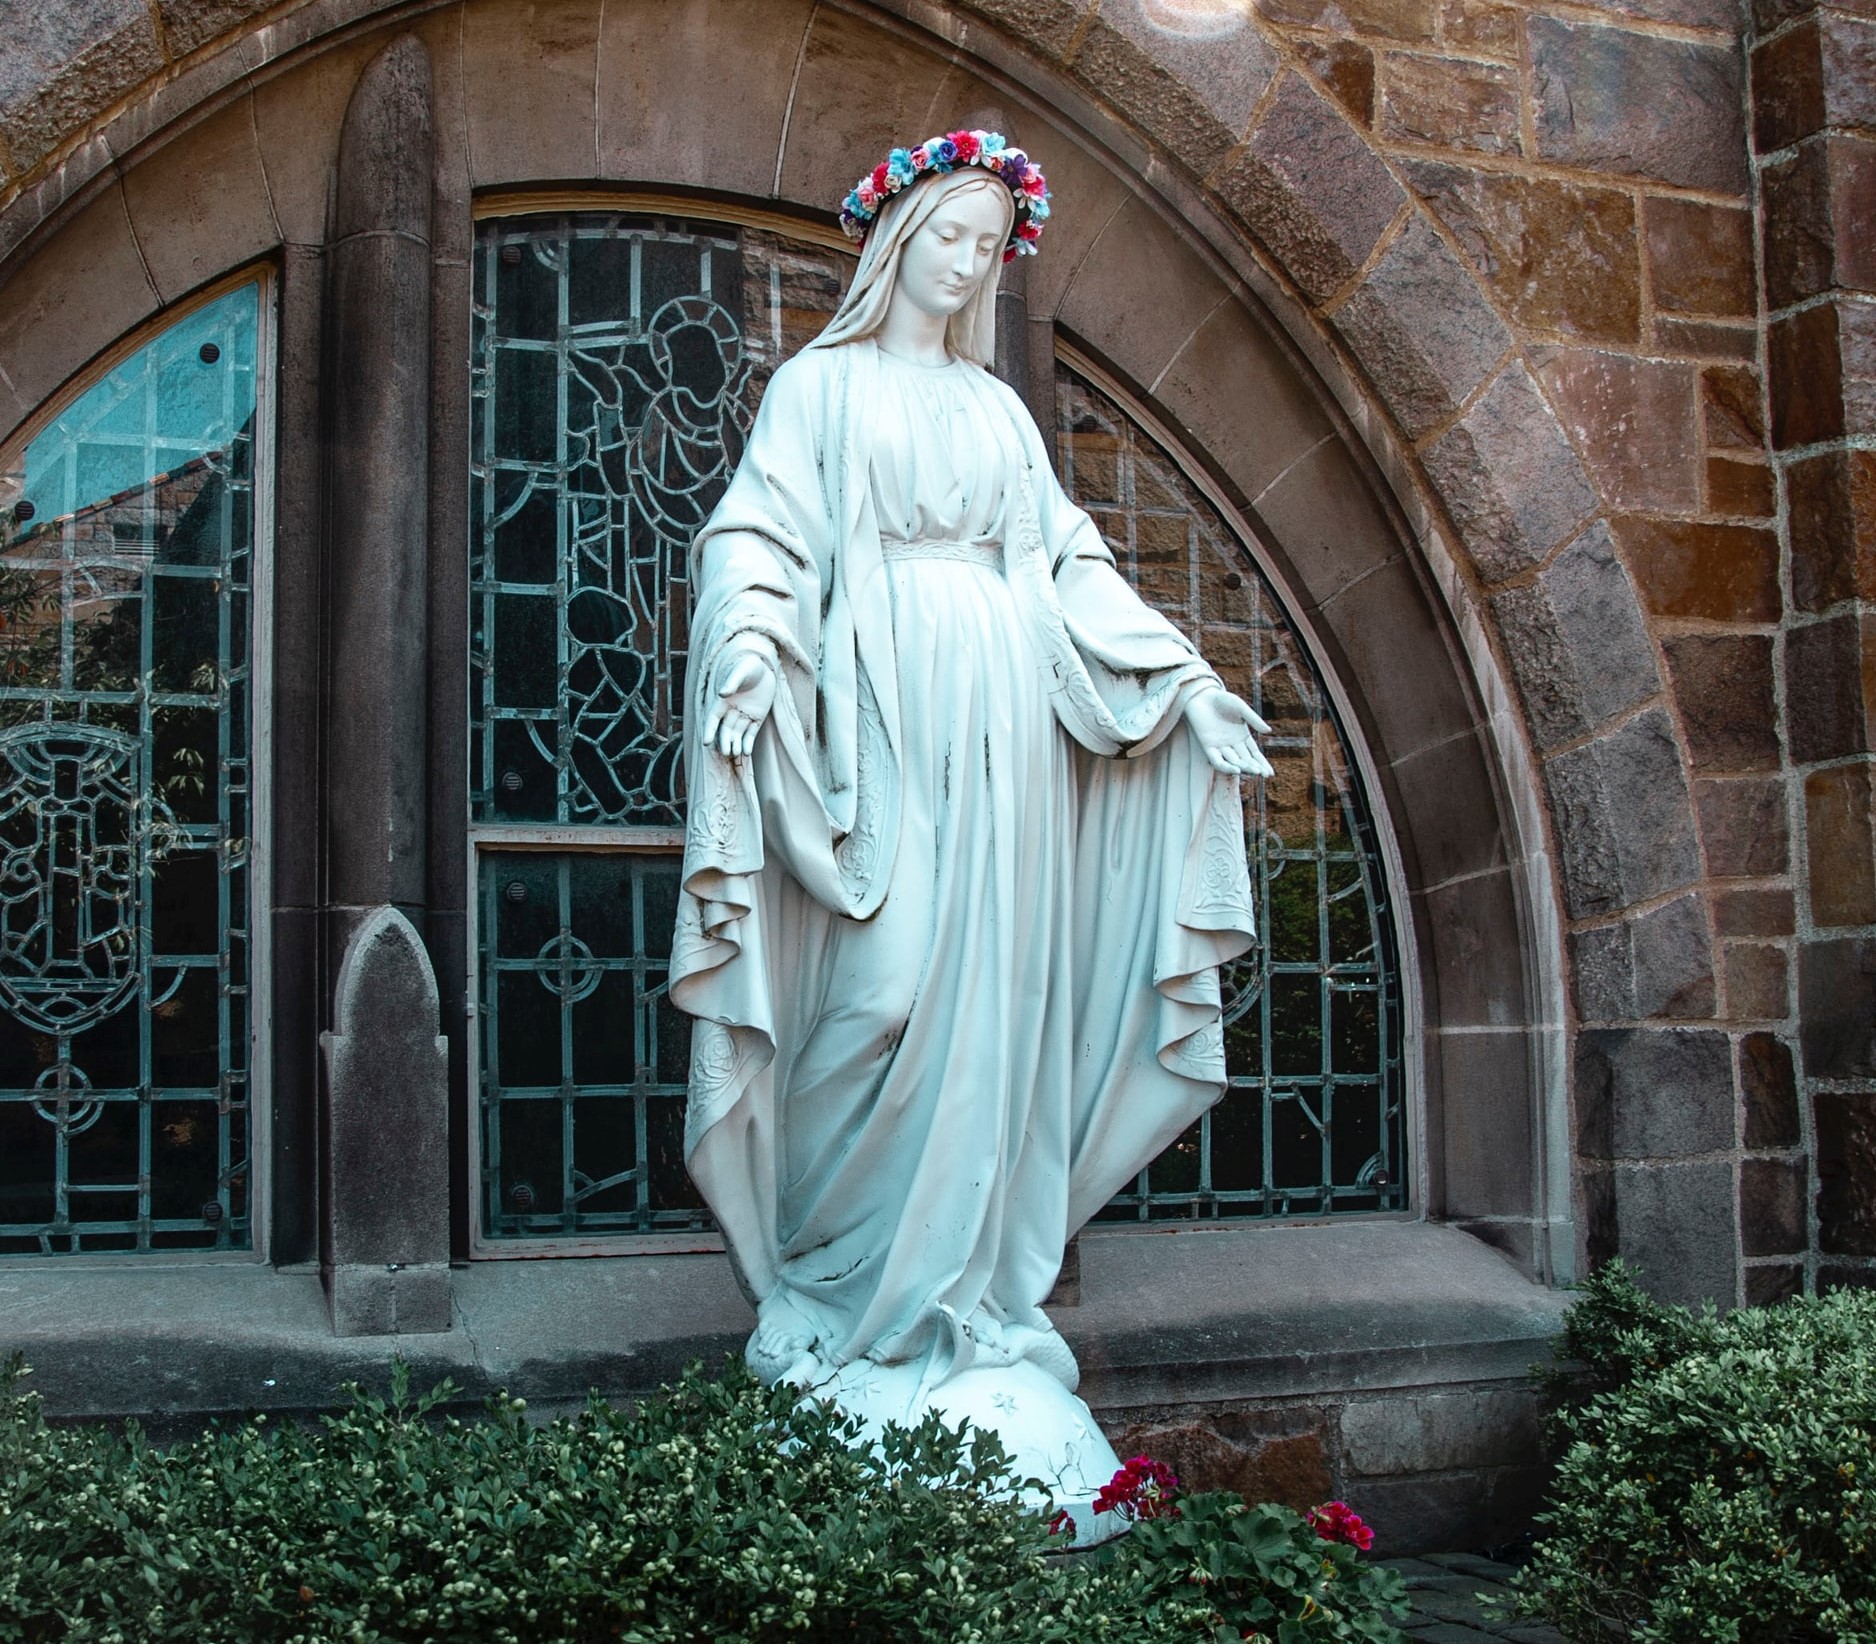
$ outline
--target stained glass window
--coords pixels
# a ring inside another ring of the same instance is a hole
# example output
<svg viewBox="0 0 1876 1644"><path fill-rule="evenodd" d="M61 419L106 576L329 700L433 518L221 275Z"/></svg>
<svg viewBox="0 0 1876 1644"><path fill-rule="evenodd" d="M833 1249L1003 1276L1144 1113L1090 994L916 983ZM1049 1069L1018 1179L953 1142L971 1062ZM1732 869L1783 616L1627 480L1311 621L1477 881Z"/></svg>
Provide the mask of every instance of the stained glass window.
<svg viewBox="0 0 1876 1644"><path fill-rule="evenodd" d="M250 900L254 416L260 287L248 283L197 309L125 360L0 463L0 659L0 1254L241 1248L249 1244Z"/></svg>
<svg viewBox="0 0 1876 1644"><path fill-rule="evenodd" d="M577 215L489 220L477 236L472 371L471 827L477 832L481 1235L487 1239L681 1230L708 1225L680 1161L689 1027L664 996L685 796L679 754L690 611L686 559L692 535L723 492L768 377L838 302L847 260L753 229L640 217Z"/></svg>
<svg viewBox="0 0 1876 1644"><path fill-rule="evenodd" d="M481 1234L490 1240L703 1229L709 1220L682 1171L679 1145L688 1037L664 990L684 799L679 749L689 608L687 545L732 471L769 374L824 324L852 271L851 255L750 227L586 213L491 220L480 227L475 268L470 825L477 841ZM1278 774L1250 803L1248 841L1264 941L1227 975L1229 1091L1223 1101L1112 1203L1108 1220L1219 1219L1398 1208L1405 1204L1398 978L1386 886L1367 805L1322 682L1275 594L1223 517L1120 403L1065 367L1056 385L1064 481L1120 549L1123 569L1274 725L1268 749Z"/></svg>
<svg viewBox="0 0 1876 1644"><path fill-rule="evenodd" d="M1273 728L1260 741L1277 774L1246 789L1247 847L1262 939L1256 949L1224 972L1228 1087L1223 1099L1110 1203L1101 1220L1219 1219L1403 1208L1406 1204L1398 975L1386 881L1363 791L1322 681L1274 593L1217 510L1134 418L1086 378L1062 364L1057 373L1058 451L1064 484L1115 548L1121 568L1142 594L1194 639L1222 676Z"/></svg>

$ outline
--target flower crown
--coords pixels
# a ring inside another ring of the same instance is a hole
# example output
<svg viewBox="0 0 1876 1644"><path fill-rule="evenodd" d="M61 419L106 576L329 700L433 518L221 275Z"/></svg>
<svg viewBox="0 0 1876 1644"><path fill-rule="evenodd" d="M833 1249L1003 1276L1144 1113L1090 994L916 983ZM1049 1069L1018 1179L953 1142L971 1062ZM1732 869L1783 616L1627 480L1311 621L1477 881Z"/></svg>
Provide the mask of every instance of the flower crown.
<svg viewBox="0 0 1876 1644"><path fill-rule="evenodd" d="M1019 254L1035 254L1043 223L1050 214L1049 192L1043 172L1022 150L1008 147L1003 134L984 130L959 130L942 137L933 137L911 149L897 148L867 176L860 179L841 204L840 220L843 231L854 241L863 242L880 210L889 199L927 174L948 174L970 165L983 168L999 178L1012 193L1016 212L1003 258L1006 263Z"/></svg>

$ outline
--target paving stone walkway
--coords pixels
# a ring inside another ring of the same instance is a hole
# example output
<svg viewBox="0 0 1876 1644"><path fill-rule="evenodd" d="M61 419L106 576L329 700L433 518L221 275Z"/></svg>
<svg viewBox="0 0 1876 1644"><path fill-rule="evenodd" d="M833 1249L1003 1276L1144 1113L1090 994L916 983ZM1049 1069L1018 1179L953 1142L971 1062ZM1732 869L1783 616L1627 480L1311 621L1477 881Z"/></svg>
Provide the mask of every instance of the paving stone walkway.
<svg viewBox="0 0 1876 1644"><path fill-rule="evenodd" d="M1518 1644L1564 1644L1562 1635L1550 1627L1493 1613L1480 1602L1480 1597L1509 1597L1507 1584L1515 1572L1513 1566L1472 1554L1435 1554L1381 1561L1403 1575L1414 1610L1403 1627L1418 1644L1496 1644L1496 1640Z"/></svg>

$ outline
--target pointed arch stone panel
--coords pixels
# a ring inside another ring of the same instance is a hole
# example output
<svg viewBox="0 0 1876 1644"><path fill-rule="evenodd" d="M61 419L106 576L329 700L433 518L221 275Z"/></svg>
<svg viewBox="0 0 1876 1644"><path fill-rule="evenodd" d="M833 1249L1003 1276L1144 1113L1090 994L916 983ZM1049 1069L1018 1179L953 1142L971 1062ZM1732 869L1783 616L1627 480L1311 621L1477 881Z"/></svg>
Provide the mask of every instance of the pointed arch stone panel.
<svg viewBox="0 0 1876 1644"><path fill-rule="evenodd" d="M1023 139L1051 156L1065 208L1031 277L1032 313L1056 312L1120 274L1108 221L1136 195L1221 298L1181 339L1106 337L1080 312L1072 328L1184 431L1266 539L1359 694L1413 874L1444 874L1440 850L1412 847L1410 783L1431 767L1438 726L1485 734L1481 787L1498 795L1492 823L1512 839L1533 943L1558 923L1544 831L1554 825L1563 880L1595 867L1627 797L1608 785L1547 811L1538 784L1518 774L1527 749L1481 584L1503 580L1514 592L1543 573L1597 512L1597 498L1540 389L1515 358L1481 394L1468 387L1504 307L1362 135L1294 69L1284 68L1242 127L1220 73L1230 46L1172 46L1137 28L1131 0L1102 7L1036 0L879 0L774 0L467 2L419 7L408 20L434 56L438 170L456 199L490 184L628 181L771 196L790 209L824 210L886 130L923 133L958 109L1004 100ZM237 217L229 244L258 232L296 244L324 220L324 169L337 149L337 88L386 34L372 25L380 0L314 0L275 9L264 29L231 32L68 149L1 208L0 341L16 393L0 383L0 419L10 424L156 304L120 197L111 229L112 166L142 171L194 121L248 97L276 223L268 225L251 193L210 204ZM711 55L724 96L705 137L655 117L645 90L695 86L699 50ZM1400 343L1394 397L1342 350L1364 328ZM1412 408L1429 381L1463 417L1420 452L1399 431L1427 426ZM1243 143L1207 178L1190 166L1200 125ZM1442 338L1415 324L1429 291L1448 291L1463 322ZM1127 84L1113 99L1071 53L1091 40ZM1637 673L1636 623L1610 625L1624 678ZM1375 674L1392 625L1396 650L1432 661ZM1243 43L1262 65L1272 41L1255 22ZM1532 1005L1532 1022L1555 1031L1555 1002ZM103 257L74 256L85 222ZM36 318L29 337L14 321L16 295ZM87 262L118 277L77 279ZM87 303L118 304L107 324Z"/></svg>

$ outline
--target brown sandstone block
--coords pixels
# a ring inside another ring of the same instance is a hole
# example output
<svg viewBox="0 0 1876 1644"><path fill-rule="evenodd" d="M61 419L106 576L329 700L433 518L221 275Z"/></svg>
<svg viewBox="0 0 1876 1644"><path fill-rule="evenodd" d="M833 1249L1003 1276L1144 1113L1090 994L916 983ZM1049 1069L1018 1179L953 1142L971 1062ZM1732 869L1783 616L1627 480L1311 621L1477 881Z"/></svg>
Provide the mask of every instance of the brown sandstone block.
<svg viewBox="0 0 1876 1644"><path fill-rule="evenodd" d="M957 0L960 8L973 12L1041 51L1048 58L1059 59L1071 43L1078 27L1095 4L1095 0Z"/></svg>
<svg viewBox="0 0 1876 1644"><path fill-rule="evenodd" d="M1876 436L1876 304L1842 304L1838 314L1838 351L1845 434L1852 436ZM1876 243L1876 227L1871 230L1872 243Z"/></svg>
<svg viewBox="0 0 1876 1644"><path fill-rule="evenodd" d="M1534 114L1539 155L1550 161L1693 187L1743 195L1748 183L1742 111L1742 66L1734 50L1625 30L1534 15L1527 26L1533 76Z"/></svg>
<svg viewBox="0 0 1876 1644"><path fill-rule="evenodd" d="M1794 628L1787 635L1785 697L1787 744L1795 761L1808 764L1876 752L1876 619L1851 610Z"/></svg>
<svg viewBox="0 0 1876 1644"><path fill-rule="evenodd" d="M1692 883L1701 873L1690 796L1674 727L1663 710L1649 709L1600 737L1549 759L1543 775L1557 825L1566 910L1574 919L1612 913Z"/></svg>
<svg viewBox="0 0 1876 1644"><path fill-rule="evenodd" d="M1838 287L1863 290L1876 289L1876 142L1858 136L1827 136L1804 142L1790 155L1768 165L1763 173L1767 301L1775 310Z"/></svg>
<svg viewBox="0 0 1876 1644"><path fill-rule="evenodd" d="M1724 635L1702 633L1676 635L1663 642L1669 677L1685 734L1691 762L1696 771L1744 771L1778 767L1780 749L1771 636L1758 634Z"/></svg>
<svg viewBox="0 0 1876 1644"><path fill-rule="evenodd" d="M1630 1021L1663 1018L1711 1018L1716 1010L1716 983L1707 911L1701 896L1690 893L1631 920L1574 933L1568 941L1579 1014L1583 1020ZM1714 1061L1727 1059L1725 1046L1712 1045Z"/></svg>
<svg viewBox="0 0 1876 1644"><path fill-rule="evenodd" d="M1324 300L1364 263L1406 198L1389 172L1335 105L1321 96L1300 75L1286 75L1240 159L1216 181L1218 192L1312 299Z"/></svg>
<svg viewBox="0 0 1876 1644"><path fill-rule="evenodd" d="M1804 1251L1808 1243L1808 1221L1806 1201L1808 1189L1808 1168L1806 1160L1747 1159L1742 1166L1739 1207L1742 1250L1746 1256L1785 1255Z"/></svg>
<svg viewBox="0 0 1876 1644"><path fill-rule="evenodd" d="M1776 944L1736 943L1725 946L1723 969L1727 1020L1738 1022L1781 1021L1789 1015L1789 981L1786 951Z"/></svg>
<svg viewBox="0 0 1876 1644"><path fill-rule="evenodd" d="M1754 112L1752 140L1761 154L1782 149L1821 129L1825 119L1820 34L1815 14L1791 30L1757 46L1750 59Z"/></svg>
<svg viewBox="0 0 1876 1644"><path fill-rule="evenodd" d="M1442 9L1442 38L1449 46L1515 62L1518 52L1518 10L1497 0L1445 0Z"/></svg>
<svg viewBox="0 0 1876 1644"><path fill-rule="evenodd" d="M1785 450L1841 437L1846 432L1837 306L1826 302L1776 321L1769 329L1767 355L1773 448Z"/></svg>
<svg viewBox="0 0 1876 1644"><path fill-rule="evenodd" d="M1429 40L1434 37L1439 9L1438 0L1256 0L1259 12L1273 21L1397 40Z"/></svg>
<svg viewBox="0 0 1876 1644"><path fill-rule="evenodd" d="M1715 932L1722 937L1782 937L1794 934L1796 917L1795 897L1791 889L1779 887L1723 887L1716 890L1712 898Z"/></svg>
<svg viewBox="0 0 1876 1644"><path fill-rule="evenodd" d="M1781 781L1767 777L1702 778L1694 786L1702 842L1709 873L1716 878L1757 877L1782 873L1789 863L1787 797Z"/></svg>
<svg viewBox="0 0 1876 1644"><path fill-rule="evenodd" d="M1225 157L1247 126L1253 108L1277 70L1275 53L1257 29L1247 26L1221 39L1184 39L1154 25L1140 10L1139 0L1116 0L1104 6L1077 48L1072 64L1074 75L1170 150L1196 175L1206 175Z"/></svg>
<svg viewBox="0 0 1876 1644"><path fill-rule="evenodd" d="M1641 264L1635 207L1627 193L1511 174L1481 172L1436 162L1412 162L1406 168L1412 186L1449 227L1517 323L1528 329L1615 343L1634 343L1639 335Z"/></svg>
<svg viewBox="0 0 1876 1644"><path fill-rule="evenodd" d="M1698 506L1700 476L1693 453L1697 450L1696 367L1686 362L1638 359L1627 355L1585 349L1559 351L1539 373L1605 501L1614 509L1686 511Z"/></svg>
<svg viewBox="0 0 1876 1644"><path fill-rule="evenodd" d="M1765 421L1762 405L1762 390L1758 373L1744 366L1713 366L1702 371L1701 386L1704 432L1710 449L1761 452L1765 444Z"/></svg>
<svg viewBox="0 0 1876 1644"><path fill-rule="evenodd" d="M1516 70L1508 66L1390 51L1382 60L1380 80L1380 129L1385 136L1398 140L1496 154L1519 152L1519 94Z"/></svg>
<svg viewBox="0 0 1876 1644"><path fill-rule="evenodd" d="M1804 1283L1804 1268L1802 1264L1773 1263L1746 1267L1744 1275L1746 1304L1750 1306L1772 1306L1803 1293Z"/></svg>
<svg viewBox="0 0 1876 1644"><path fill-rule="evenodd" d="M1814 1100L1817 1141L1817 1207L1820 1249L1833 1255L1876 1256L1876 1092L1819 1092Z"/></svg>
<svg viewBox="0 0 1876 1644"><path fill-rule="evenodd" d="M1731 324L1658 315L1655 320L1655 335L1662 354L1691 356L1705 359L1749 362L1757 360L1758 332L1752 324Z"/></svg>
<svg viewBox="0 0 1876 1644"><path fill-rule="evenodd" d="M1653 195L1645 200L1644 219L1652 289L1657 306L1676 312L1720 316L1744 316L1753 313L1755 292L1751 213L1745 210Z"/></svg>
<svg viewBox="0 0 1876 1644"><path fill-rule="evenodd" d="M1714 456L1707 462L1707 509L1713 514L1737 518L1770 519L1776 514L1776 498L1772 470L1765 464Z"/></svg>
<svg viewBox="0 0 1876 1644"><path fill-rule="evenodd" d="M1869 761L1812 771L1805 779L1805 821L1808 862L1808 896L1814 922L1820 926L1853 926L1876 923L1876 810L1872 804L1872 773Z"/></svg>
<svg viewBox="0 0 1876 1644"><path fill-rule="evenodd" d="M1659 616L1721 621L1768 622L1777 620L1781 603L1776 532L1762 527L1652 518L1636 515L1614 520L1616 538L1647 607Z"/></svg>
<svg viewBox="0 0 1876 1644"><path fill-rule="evenodd" d="M1615 549L1606 523L1598 519L1531 581L1494 596L1492 608L1536 745L1545 750L1573 740L1655 695L1661 686L1635 590Z"/></svg>
<svg viewBox="0 0 1876 1644"><path fill-rule="evenodd" d="M1795 1070L1790 1044L1774 1034L1761 1032L1745 1035L1739 1043L1739 1084L1744 1106L1744 1145L1750 1149L1779 1149L1799 1146L1803 1139Z"/></svg>
<svg viewBox="0 0 1876 1644"><path fill-rule="evenodd" d="M1791 571L1794 600L1800 609L1818 611L1845 599L1876 599L1876 453L1863 449L1838 449L1794 463L1787 471L1792 547Z"/></svg>
<svg viewBox="0 0 1876 1644"><path fill-rule="evenodd" d="M1327 40L1311 36L1296 41L1298 52L1305 65L1355 120L1365 128L1373 124L1375 98L1375 76L1374 53L1370 47L1357 41Z"/></svg>
<svg viewBox="0 0 1876 1644"><path fill-rule="evenodd" d="M1787 32L1776 36L1754 49L1751 66L1754 108L1754 142L1760 152L1771 152L1792 145L1823 129L1876 130L1876 20L1822 7Z"/></svg>

